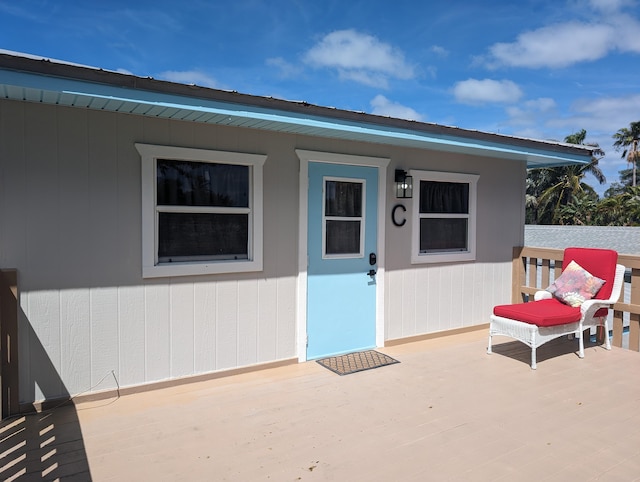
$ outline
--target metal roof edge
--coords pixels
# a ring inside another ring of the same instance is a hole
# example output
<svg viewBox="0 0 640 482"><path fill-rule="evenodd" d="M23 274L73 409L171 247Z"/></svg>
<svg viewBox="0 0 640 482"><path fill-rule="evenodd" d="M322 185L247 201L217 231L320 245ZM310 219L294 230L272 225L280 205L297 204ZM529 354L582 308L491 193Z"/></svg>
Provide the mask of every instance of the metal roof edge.
<svg viewBox="0 0 640 482"><path fill-rule="evenodd" d="M34 74L48 77L102 85L142 92L162 94L190 99L198 99L240 107L246 107L274 115L314 118L321 122L338 122L360 127L367 131L384 130L386 135L415 135L417 139L426 135L442 142L473 144L482 149L498 149L507 152L512 148L504 149L505 145L530 151L534 155L553 158L570 158L573 162L582 163L589 161L594 147L552 141L532 139L430 123L395 118L316 105L301 101L292 101L184 84L144 77L59 61L14 53L0 50L0 69Z"/></svg>

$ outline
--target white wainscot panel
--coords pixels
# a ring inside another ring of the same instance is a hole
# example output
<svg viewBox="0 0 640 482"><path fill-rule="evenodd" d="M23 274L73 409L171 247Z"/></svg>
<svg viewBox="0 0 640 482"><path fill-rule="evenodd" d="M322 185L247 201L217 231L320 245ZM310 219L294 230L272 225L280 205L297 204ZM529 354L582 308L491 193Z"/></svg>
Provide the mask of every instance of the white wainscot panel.
<svg viewBox="0 0 640 482"><path fill-rule="evenodd" d="M277 329L278 309L277 305L278 293L277 282L272 279L262 279L258 281L258 296L259 310L258 333L258 362L265 362L277 359Z"/></svg>
<svg viewBox="0 0 640 482"><path fill-rule="evenodd" d="M170 328L171 350L171 378L177 378L195 374L194 373L194 283L180 282L170 285Z"/></svg>
<svg viewBox="0 0 640 482"><path fill-rule="evenodd" d="M449 330L486 323L494 305L509 302L511 277L511 263L473 263L454 265L432 265L404 270L387 271L386 317L387 327L386 339L394 339Z"/></svg>
<svg viewBox="0 0 640 482"><path fill-rule="evenodd" d="M238 286L240 299L241 300L238 306L238 365L243 366L257 363L258 343L258 282L255 280L245 280L239 282Z"/></svg>
<svg viewBox="0 0 640 482"><path fill-rule="evenodd" d="M27 357L22 356L22 360L28 358L27 380L21 380L21 387L22 399L29 401L66 396L67 392L61 380L60 308L60 296L58 291L50 290L28 292L25 297L26 304L23 308L29 326L24 328L29 339Z"/></svg>
<svg viewBox="0 0 640 482"><path fill-rule="evenodd" d="M145 344L144 286L127 286L118 288L119 303L118 307L120 356L119 383L124 386L145 383Z"/></svg>
<svg viewBox="0 0 640 482"><path fill-rule="evenodd" d="M170 375L170 328L169 305L169 287L164 284L150 284L145 286L145 301L146 359L146 370L145 377L147 382L169 379Z"/></svg>
<svg viewBox="0 0 640 482"><path fill-rule="evenodd" d="M204 373L216 370L216 322L217 303L216 296L216 282L201 282L195 284L194 289L194 366L196 373Z"/></svg>
<svg viewBox="0 0 640 482"><path fill-rule="evenodd" d="M217 284L216 304L216 370L232 368L237 367L238 335L237 329L238 325L238 281L224 281Z"/></svg>
<svg viewBox="0 0 640 482"><path fill-rule="evenodd" d="M91 342L92 331L91 320L91 298L90 289L75 289L63 290L59 292L60 307L61 353L61 376L70 395L90 390L94 383L91 374L92 365Z"/></svg>
<svg viewBox="0 0 640 482"><path fill-rule="evenodd" d="M296 356L296 323L295 319L296 307L296 279L293 277L283 277L278 279L277 284L277 348L276 357L279 359L291 358Z"/></svg>
<svg viewBox="0 0 640 482"><path fill-rule="evenodd" d="M91 288L90 316L91 330L91 382L93 390L114 389L118 387L113 376L119 377L119 355L118 312L118 290L116 286L106 288Z"/></svg>
<svg viewBox="0 0 640 482"><path fill-rule="evenodd" d="M402 336L410 336L417 333L416 324L416 317L417 313L416 306L416 302L419 297L425 298L427 295L417 283L417 270L409 269L402 271L401 282L402 304L401 302L400 311L402 319Z"/></svg>

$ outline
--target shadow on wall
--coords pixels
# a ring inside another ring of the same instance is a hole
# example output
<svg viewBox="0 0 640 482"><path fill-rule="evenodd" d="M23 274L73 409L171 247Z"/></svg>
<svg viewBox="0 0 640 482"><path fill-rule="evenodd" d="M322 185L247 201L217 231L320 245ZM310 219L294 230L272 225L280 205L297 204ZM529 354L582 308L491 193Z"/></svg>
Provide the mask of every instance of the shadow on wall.
<svg viewBox="0 0 640 482"><path fill-rule="evenodd" d="M21 413L18 398L17 360L15 356L17 344L18 318L26 321L26 315L18 316L19 310L17 287L17 274L15 270L0 270L0 329L2 336L2 420L0 424L0 479L5 481L24 480L75 480L90 481L91 477L82 434L75 406L71 400L58 400L57 405L35 413ZM46 386L62 386L64 393L68 394L54 366L27 321L24 332L32 338L32 349L37 351L39 367L29 384L29 390L35 392L36 383L44 392L47 399Z"/></svg>

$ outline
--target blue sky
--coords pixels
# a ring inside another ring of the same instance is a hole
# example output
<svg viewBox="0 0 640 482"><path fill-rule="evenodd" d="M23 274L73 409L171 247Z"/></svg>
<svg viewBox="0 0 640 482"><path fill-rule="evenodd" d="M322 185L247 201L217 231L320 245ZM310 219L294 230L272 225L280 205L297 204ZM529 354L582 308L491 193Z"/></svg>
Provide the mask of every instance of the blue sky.
<svg viewBox="0 0 640 482"><path fill-rule="evenodd" d="M628 165L612 147L612 134L640 118L640 4L636 0L440 1L418 2L414 0L222 0L140 1L0 0L0 48L138 75L352 110L512 135L562 141L567 135L586 128L588 142L597 142L607 153L600 163L609 183L619 180L618 171ZM589 176L587 180L601 193L606 189Z"/></svg>

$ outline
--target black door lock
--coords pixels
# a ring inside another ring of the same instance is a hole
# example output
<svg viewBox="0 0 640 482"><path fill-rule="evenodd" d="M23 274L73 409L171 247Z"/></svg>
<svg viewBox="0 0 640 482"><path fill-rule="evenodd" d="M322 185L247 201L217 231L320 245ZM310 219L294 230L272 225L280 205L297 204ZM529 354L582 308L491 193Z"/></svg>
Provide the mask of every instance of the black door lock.
<svg viewBox="0 0 640 482"><path fill-rule="evenodd" d="M372 252L369 256L369 262L372 266L376 264L377 263L377 259L376 254Z"/></svg>

